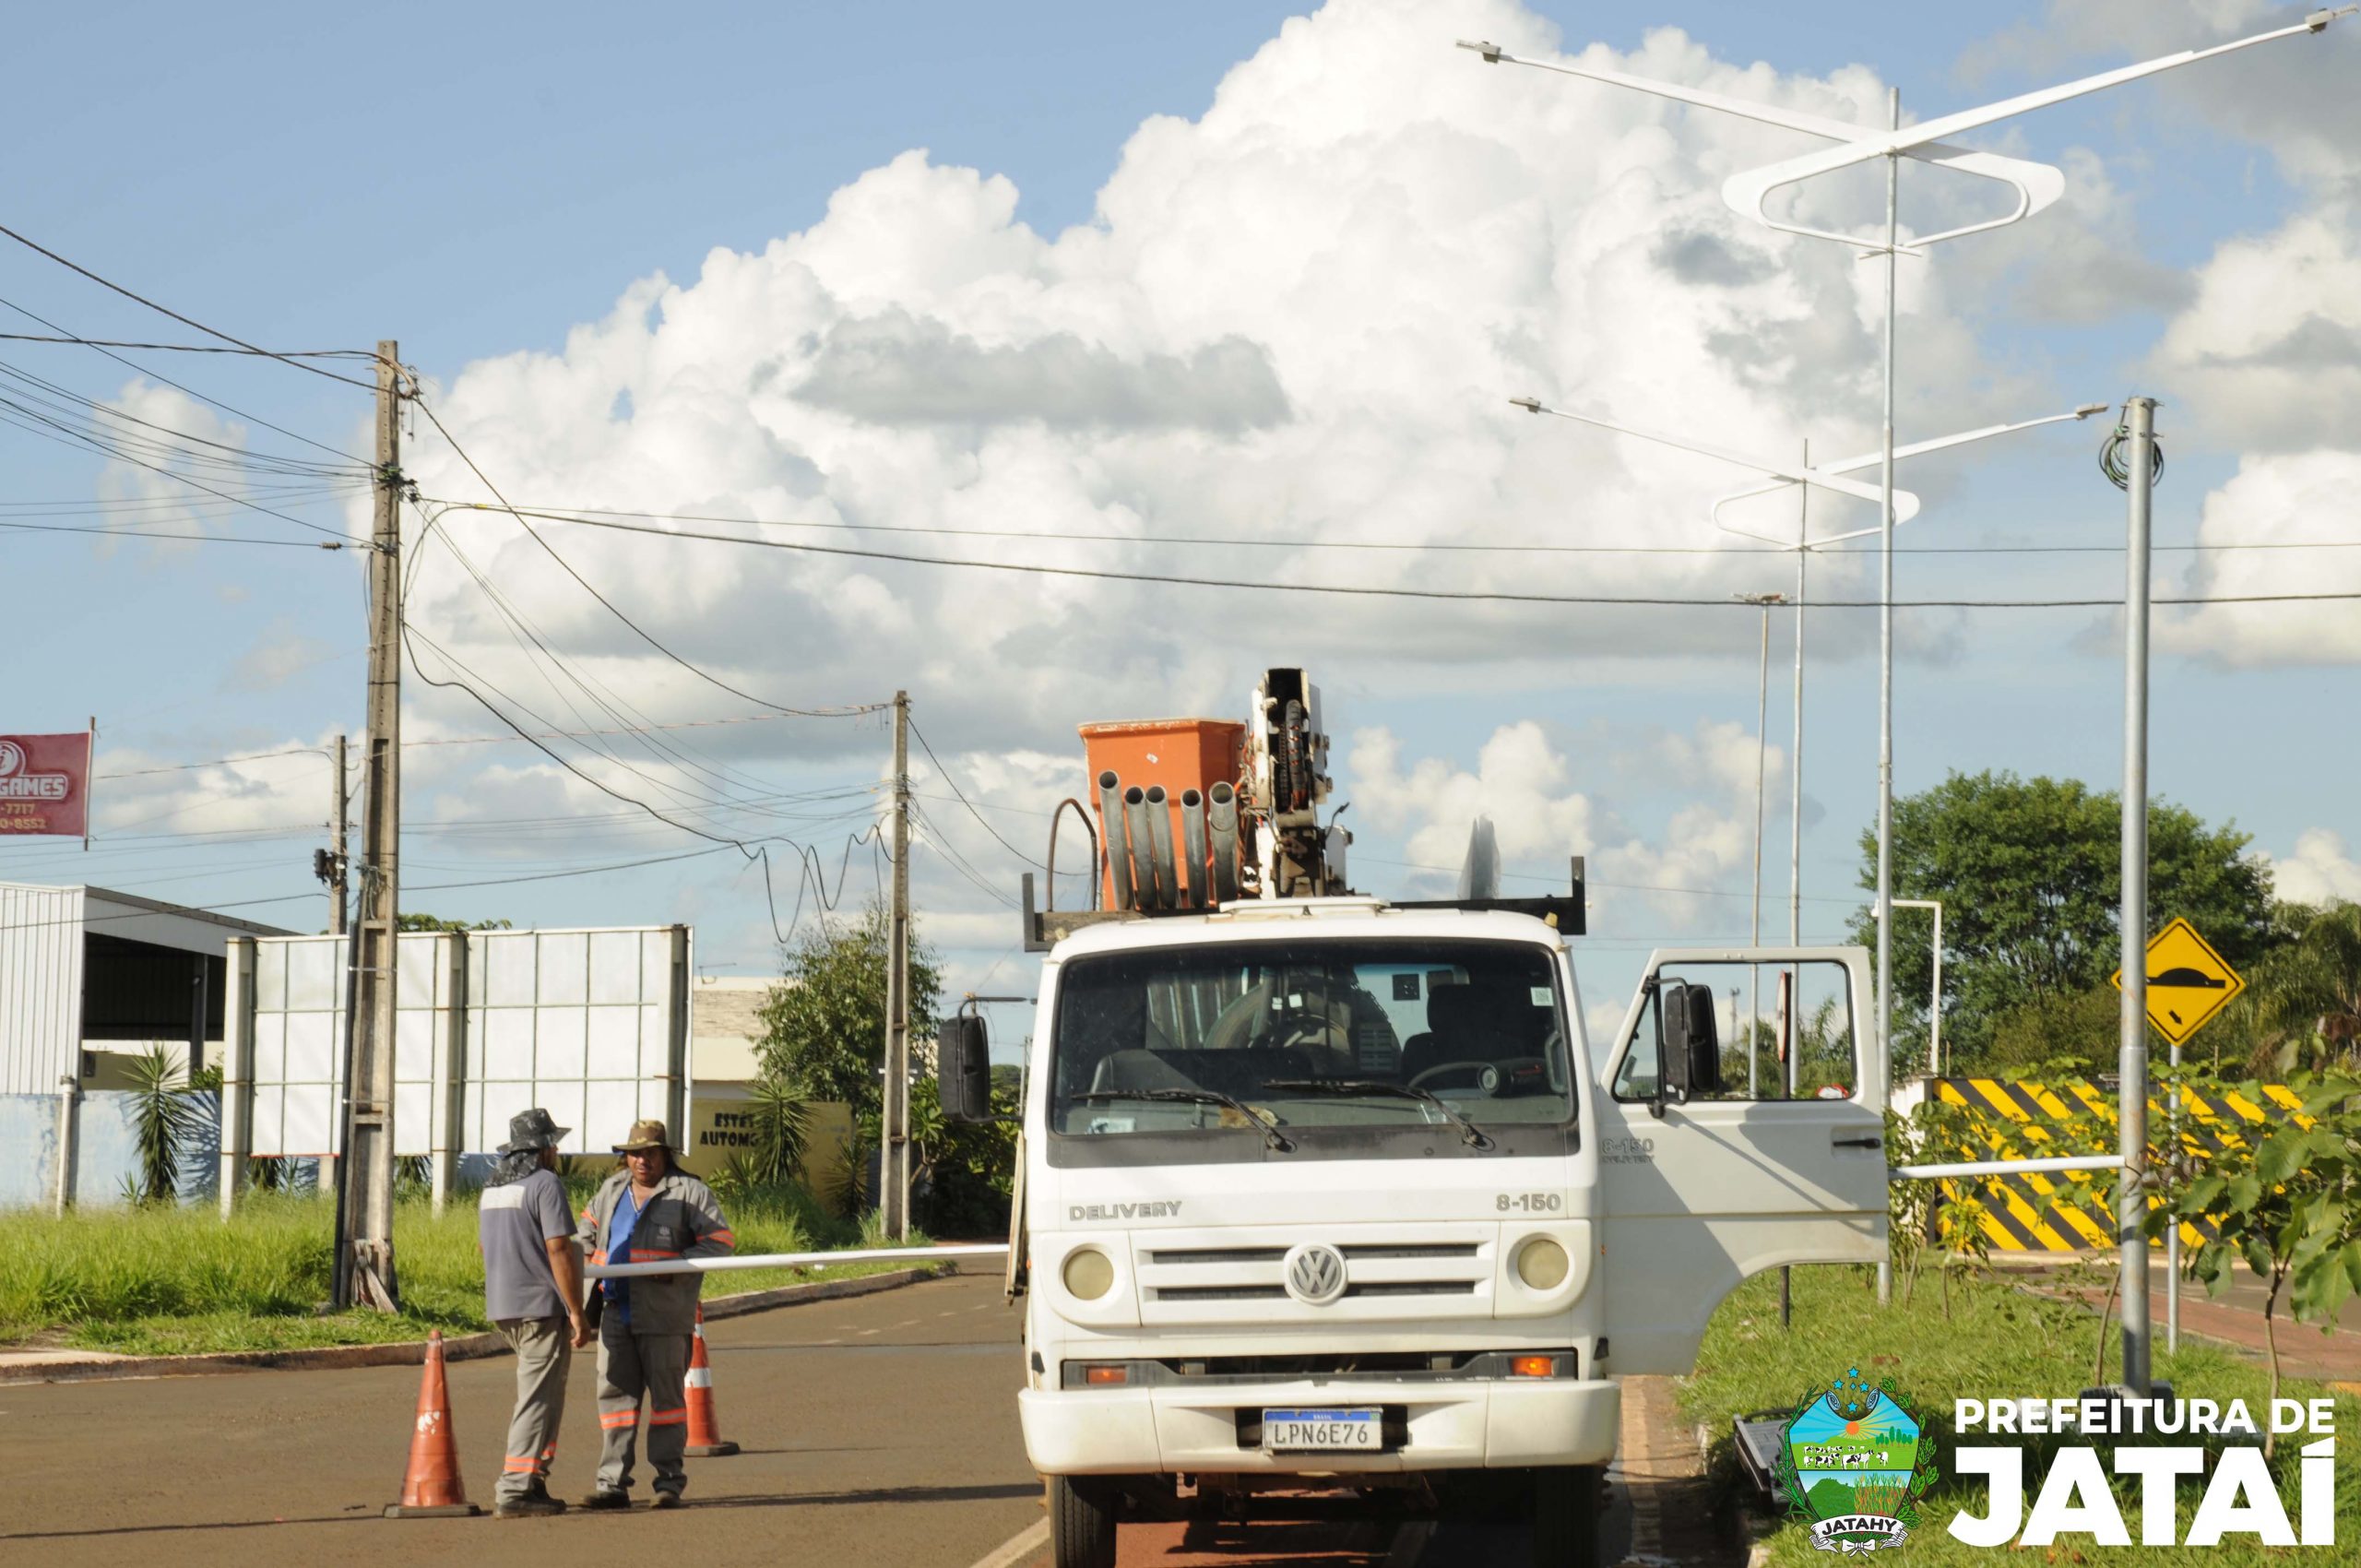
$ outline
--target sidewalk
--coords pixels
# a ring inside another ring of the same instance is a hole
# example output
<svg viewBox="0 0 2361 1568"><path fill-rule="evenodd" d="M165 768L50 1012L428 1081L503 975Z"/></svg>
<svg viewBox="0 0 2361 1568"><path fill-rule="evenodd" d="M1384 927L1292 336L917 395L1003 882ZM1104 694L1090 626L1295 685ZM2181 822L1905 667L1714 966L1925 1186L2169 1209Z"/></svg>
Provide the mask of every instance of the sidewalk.
<svg viewBox="0 0 2361 1568"><path fill-rule="evenodd" d="M2286 1375L2351 1385L2361 1385L2361 1298L2346 1301L2335 1328L2324 1335L2318 1324L2298 1323L2291 1316L2284 1294L2274 1319L2281 1365ZM2180 1322L2183 1334L2217 1341L2259 1358L2265 1354L2264 1283L2241 1263L2236 1267L2230 1289L2219 1301L2208 1299L2202 1283L2180 1281ZM2108 1280L2103 1277L2095 1285L2067 1287L2049 1282L2061 1265L2011 1260L2003 1272L2024 1277L2034 1288L2076 1301L2095 1313L2106 1304ZM2161 1253L2150 1259L2150 1297L2155 1347L2161 1350L2165 1339L2167 1275Z"/></svg>

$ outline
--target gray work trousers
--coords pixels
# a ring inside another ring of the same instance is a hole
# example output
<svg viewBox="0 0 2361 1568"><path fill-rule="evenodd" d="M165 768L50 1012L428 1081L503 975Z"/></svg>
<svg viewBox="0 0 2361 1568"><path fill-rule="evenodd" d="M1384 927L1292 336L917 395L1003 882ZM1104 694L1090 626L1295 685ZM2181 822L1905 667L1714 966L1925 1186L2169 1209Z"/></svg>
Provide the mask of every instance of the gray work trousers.
<svg viewBox="0 0 2361 1568"><path fill-rule="evenodd" d="M684 1379L691 1353L691 1333L635 1334L611 1308L600 1323L598 1364L598 1402L603 1447L596 1482L600 1490L628 1491L632 1483L635 1448L643 1394L647 1401L647 1457L655 1473L654 1491L680 1495L687 1484L683 1458L687 1437Z"/></svg>
<svg viewBox="0 0 2361 1568"><path fill-rule="evenodd" d="M496 1500L519 1500L545 1483L554 1455L564 1411L572 1349L570 1326L564 1316L499 1320L495 1325L516 1353L517 1368L516 1400L509 1429L503 1471L495 1491Z"/></svg>

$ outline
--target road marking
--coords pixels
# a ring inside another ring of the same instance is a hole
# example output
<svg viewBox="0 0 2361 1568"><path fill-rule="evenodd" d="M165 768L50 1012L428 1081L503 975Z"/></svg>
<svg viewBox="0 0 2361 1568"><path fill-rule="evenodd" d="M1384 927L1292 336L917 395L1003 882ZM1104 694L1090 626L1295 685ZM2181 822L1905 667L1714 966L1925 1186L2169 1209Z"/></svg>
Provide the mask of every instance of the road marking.
<svg viewBox="0 0 2361 1568"><path fill-rule="evenodd" d="M970 1568L1013 1568L1048 1543L1050 1529L1047 1520L1039 1520L973 1564Z"/></svg>
<svg viewBox="0 0 2361 1568"><path fill-rule="evenodd" d="M859 1331L859 1336L873 1336L881 1331L875 1328L871 1328Z"/></svg>

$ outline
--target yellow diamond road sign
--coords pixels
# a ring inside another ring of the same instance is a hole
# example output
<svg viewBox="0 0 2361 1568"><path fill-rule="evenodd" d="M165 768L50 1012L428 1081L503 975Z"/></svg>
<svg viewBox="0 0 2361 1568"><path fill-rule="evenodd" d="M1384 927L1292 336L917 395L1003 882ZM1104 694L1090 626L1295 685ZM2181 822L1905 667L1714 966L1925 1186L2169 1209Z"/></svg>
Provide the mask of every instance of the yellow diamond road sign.
<svg viewBox="0 0 2361 1568"><path fill-rule="evenodd" d="M2185 919L2176 919L2150 941L2146 949L2146 1013L2153 1025L2173 1044L2182 1043L2243 990L2245 982ZM2118 990L2122 989L2121 970L2111 977Z"/></svg>

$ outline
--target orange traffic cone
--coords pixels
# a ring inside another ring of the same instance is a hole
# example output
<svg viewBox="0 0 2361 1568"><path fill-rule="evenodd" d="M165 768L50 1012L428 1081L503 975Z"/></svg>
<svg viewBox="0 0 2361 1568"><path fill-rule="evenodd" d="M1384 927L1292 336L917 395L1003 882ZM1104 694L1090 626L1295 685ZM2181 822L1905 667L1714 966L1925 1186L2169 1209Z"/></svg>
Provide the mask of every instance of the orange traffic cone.
<svg viewBox="0 0 2361 1568"><path fill-rule="evenodd" d="M467 1501L461 1479L449 1406L441 1334L431 1330L425 1354L422 1378L400 1502L385 1509L386 1518L477 1515L481 1510Z"/></svg>
<svg viewBox="0 0 2361 1568"><path fill-rule="evenodd" d="M697 1457L731 1455L741 1452L738 1443L721 1439L712 1389L712 1380L706 1344L702 1329L702 1307L697 1310L690 1362L685 1381L688 1434L685 1455Z"/></svg>

